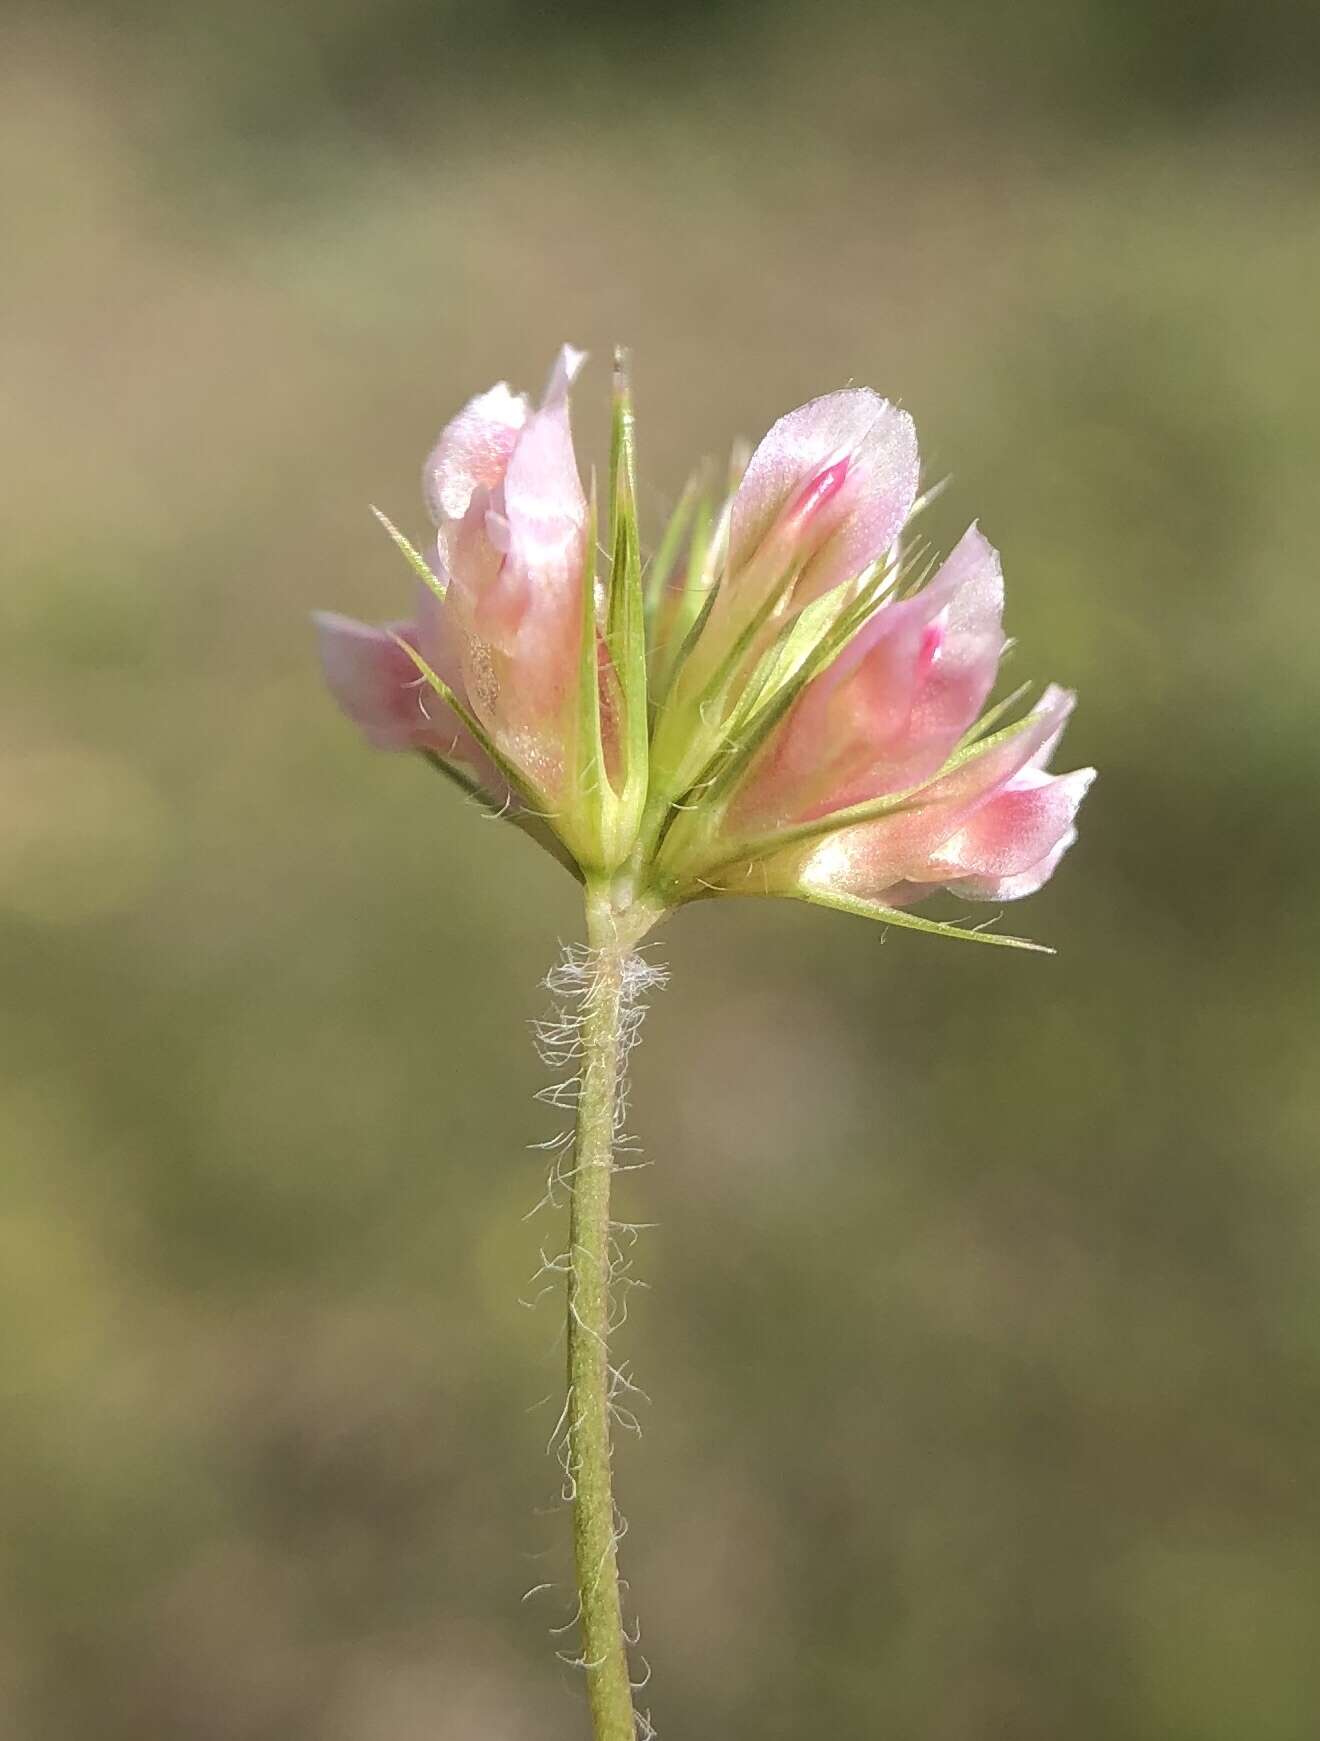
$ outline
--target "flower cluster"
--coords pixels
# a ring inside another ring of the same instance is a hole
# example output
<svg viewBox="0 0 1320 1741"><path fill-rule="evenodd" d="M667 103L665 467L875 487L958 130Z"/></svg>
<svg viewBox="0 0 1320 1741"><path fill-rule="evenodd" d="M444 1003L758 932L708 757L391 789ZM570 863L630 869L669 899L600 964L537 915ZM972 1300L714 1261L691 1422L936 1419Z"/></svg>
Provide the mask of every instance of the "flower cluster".
<svg viewBox="0 0 1320 1741"><path fill-rule="evenodd" d="M413 618L378 629L327 613L318 618L326 677L341 707L379 747L419 750L481 801L537 838L589 885L656 912L723 893L790 896L896 923L1005 943L1014 939L916 916L909 907L942 886L971 901L1008 902L1040 887L1074 839L1074 817L1093 772L1047 772L1073 698L1055 686L1007 726L1021 692L986 710L1005 647L999 555L974 525L934 571L910 545L919 499L919 455L911 417L867 388L846 389L809 402L776 422L718 502L694 482L647 564L637 537L631 401L621 360L616 372L610 472L603 513L579 477L569 420L569 393L584 356L565 346L538 407L502 383L472 400L445 429L423 467L424 494L438 533L424 553L384 522L418 575Z"/></svg>

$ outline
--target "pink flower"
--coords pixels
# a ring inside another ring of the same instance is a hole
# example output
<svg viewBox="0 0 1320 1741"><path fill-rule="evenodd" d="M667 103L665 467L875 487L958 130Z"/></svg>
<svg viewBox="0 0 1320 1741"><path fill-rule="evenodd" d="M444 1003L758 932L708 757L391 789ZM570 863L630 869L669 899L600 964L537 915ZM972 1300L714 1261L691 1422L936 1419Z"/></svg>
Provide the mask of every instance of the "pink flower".
<svg viewBox="0 0 1320 1741"><path fill-rule="evenodd" d="M996 733L1001 706L983 715L1005 647L1000 557L974 524L926 584L913 588L901 541L918 503L919 455L911 418L868 388L851 388L816 399L776 421L719 503L690 485L646 574L639 541L631 398L624 357L617 357L609 480L602 511L606 566L600 582L569 420L569 394L584 355L563 346L539 407L501 383L472 399L445 428L423 467L423 489L438 535L425 558L393 534L423 582L413 620L379 629L327 614L318 618L326 677L339 704L378 747L426 751L512 818L596 892L655 913L721 892L785 895L927 930L956 929L901 911L940 886L973 900L1012 901L1042 885L1074 839L1074 818L1093 773L1047 771L1072 698L1053 686L1024 721Z"/></svg>

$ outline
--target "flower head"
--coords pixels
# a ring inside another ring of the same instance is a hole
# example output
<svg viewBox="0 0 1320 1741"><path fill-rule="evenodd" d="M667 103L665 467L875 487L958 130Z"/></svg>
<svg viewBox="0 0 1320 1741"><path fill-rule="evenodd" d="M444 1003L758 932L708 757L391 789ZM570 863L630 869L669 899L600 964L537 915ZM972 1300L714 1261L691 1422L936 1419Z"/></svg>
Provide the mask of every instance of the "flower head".
<svg viewBox="0 0 1320 1741"><path fill-rule="evenodd" d="M586 879L663 909L724 892L786 895L924 929L957 929L910 914L909 906L940 886L972 901L1012 901L1042 885L1068 847L1091 770L1058 776L1047 767L1073 700L1055 687L1012 725L1000 724L1015 697L983 714L1005 648L999 555L974 525L927 579L904 556L904 533L918 507L918 451L911 417L865 387L828 394L779 419L734 478L722 505L689 489L645 576L637 539L631 403L621 364L616 381L604 579L596 580L597 510L579 480L569 420L569 390L585 358L564 346L539 407L502 383L471 400L444 430L423 468L423 489L437 532L425 557L394 533L421 580L414 619L379 630L335 616L319 617L325 673L336 699L378 747L420 749L477 795L537 835Z"/></svg>

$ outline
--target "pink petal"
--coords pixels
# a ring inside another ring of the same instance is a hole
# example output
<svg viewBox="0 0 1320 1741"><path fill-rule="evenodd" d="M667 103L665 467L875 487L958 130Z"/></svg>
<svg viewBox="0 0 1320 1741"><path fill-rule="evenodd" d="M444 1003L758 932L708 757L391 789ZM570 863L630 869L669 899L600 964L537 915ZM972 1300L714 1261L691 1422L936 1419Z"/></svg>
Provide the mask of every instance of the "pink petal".
<svg viewBox="0 0 1320 1741"><path fill-rule="evenodd" d="M993 879L1021 876L1040 863L1072 828L1074 816L1095 774L1088 768L1064 776L1052 776L1029 767L972 814L931 856L922 881L967 877Z"/></svg>
<svg viewBox="0 0 1320 1741"><path fill-rule="evenodd" d="M1002 647L1002 581L996 552L973 526L926 587L912 597L883 605L836 659L805 691L789 714L733 812L732 822L788 822L817 818L882 795L915 787L938 771L977 716L993 684Z"/></svg>
<svg viewBox="0 0 1320 1741"><path fill-rule="evenodd" d="M502 511L508 522L509 553L523 568L534 572L549 563L560 566L580 542L587 506L577 467L569 416L569 388L585 360L585 353L565 345L553 367L542 407L531 415L517 438L504 476Z"/></svg>
<svg viewBox="0 0 1320 1741"><path fill-rule="evenodd" d="M998 744L970 758L951 773L931 783L922 794L930 805L950 805L958 811L985 799L1026 767L1036 765L1057 743L1075 703L1075 695L1055 685L1049 685L1023 727Z"/></svg>
<svg viewBox="0 0 1320 1741"><path fill-rule="evenodd" d="M835 731L853 737L852 774L841 778L827 799L814 804L809 814L815 816L919 785L938 771L976 719L994 683L1004 643L1000 621L1003 589L997 554L975 527L969 530L926 587L911 597L882 607L835 663L846 678L850 664L856 668L848 687L854 701L851 720L839 719ZM821 677L822 686L830 681L833 668Z"/></svg>
<svg viewBox="0 0 1320 1741"><path fill-rule="evenodd" d="M993 686L1004 644L1002 627L1003 581L998 554L974 524L964 535L924 590L941 603L937 642L915 699L909 729L913 737L940 743L947 753L977 718Z"/></svg>
<svg viewBox="0 0 1320 1741"><path fill-rule="evenodd" d="M514 394L506 383L500 383L488 391L473 398L445 428L423 467L423 493L435 524L462 518L477 487L495 489L503 476L518 435L530 412L525 396Z"/></svg>
<svg viewBox="0 0 1320 1741"><path fill-rule="evenodd" d="M375 747L386 750L425 749L468 768L494 802L503 803L509 799L508 783L448 706L433 691L393 636L397 635L418 649L430 665L462 697L462 683L445 611L433 594L423 588L419 594L419 620L377 627L334 613L314 612L326 682L339 706Z"/></svg>
<svg viewBox="0 0 1320 1741"><path fill-rule="evenodd" d="M810 402L777 421L755 451L733 501L727 573L732 577L748 565L778 524L799 545L799 554L810 559L799 589L798 602L805 603L860 573L893 544L915 501L920 461L912 418L867 388L841 390Z"/></svg>
<svg viewBox="0 0 1320 1741"><path fill-rule="evenodd" d="M970 877L951 880L947 886L951 891L971 900L993 902L1003 902L1021 899L1038 891L1051 876L1067 850L1073 845L1077 837L1076 828L1070 828L1040 861L1025 872L1001 878L983 877Z"/></svg>
<svg viewBox="0 0 1320 1741"><path fill-rule="evenodd" d="M824 672L806 687L773 737L732 811L733 825L789 823L822 815L890 789L876 767L904 730L920 677L922 648L930 613L917 599L882 608Z"/></svg>
<svg viewBox="0 0 1320 1741"><path fill-rule="evenodd" d="M569 390L585 354L565 345L553 367L543 403L518 429L500 479L493 487L478 482L461 517L441 526L439 546L452 574L445 612L451 616L471 705L485 727L547 802L554 802L562 787L567 715L575 685L581 622L587 506L576 464L569 417Z"/></svg>
<svg viewBox="0 0 1320 1741"><path fill-rule="evenodd" d="M312 615L317 628L323 669L329 689L344 713L360 727L374 746L384 749L416 748L427 739L433 724L422 710L418 672L405 652L392 637L391 630L416 645L416 626L409 622L378 628L335 613L316 612Z"/></svg>
<svg viewBox="0 0 1320 1741"><path fill-rule="evenodd" d="M810 884L874 899L902 882L942 882L959 870L931 864L932 858L976 813L1014 780L1058 731L1074 703L1071 694L1051 686L1021 731L928 786L913 808L839 830L816 846L799 866L802 880ZM1043 842L1034 857L1041 857L1053 840Z"/></svg>

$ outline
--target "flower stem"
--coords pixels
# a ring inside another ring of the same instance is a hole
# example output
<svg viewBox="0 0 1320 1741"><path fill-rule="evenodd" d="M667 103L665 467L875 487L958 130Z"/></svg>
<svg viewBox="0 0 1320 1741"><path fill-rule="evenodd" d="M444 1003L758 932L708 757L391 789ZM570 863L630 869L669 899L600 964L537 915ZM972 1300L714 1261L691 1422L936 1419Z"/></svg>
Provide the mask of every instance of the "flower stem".
<svg viewBox="0 0 1320 1741"><path fill-rule="evenodd" d="M581 1642L595 1741L635 1741L635 1720L619 1587L616 1514L612 1488L608 1338L611 1310L611 1181L628 1012L627 974L632 947L655 917L636 908L617 910L605 890L588 888L587 923L593 974L583 1005L582 1066L571 1189L567 1335L569 1402L569 1469L573 1493L573 1531Z"/></svg>

